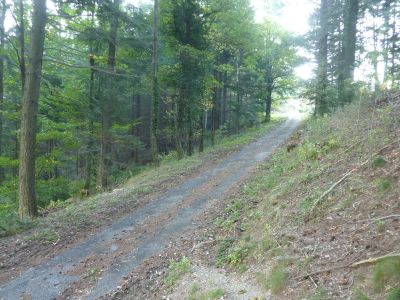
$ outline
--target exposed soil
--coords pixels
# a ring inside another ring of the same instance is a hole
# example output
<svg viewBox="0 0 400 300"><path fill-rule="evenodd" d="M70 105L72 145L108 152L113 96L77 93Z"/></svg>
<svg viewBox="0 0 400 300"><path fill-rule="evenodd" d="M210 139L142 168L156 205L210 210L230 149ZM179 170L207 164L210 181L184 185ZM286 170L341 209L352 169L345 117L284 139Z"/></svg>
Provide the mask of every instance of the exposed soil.
<svg viewBox="0 0 400 300"><path fill-rule="evenodd" d="M198 245L193 250L203 247L198 243L213 237L207 235L214 216L224 205L224 199L243 181L259 162L268 157L299 125L299 120L292 119L279 126L268 134L238 151L229 155L220 153L220 157L211 157L204 165L188 174L183 174L180 178L158 184L155 188L156 192L144 196L143 199L134 201L132 206L126 210L122 203L113 211L104 211L102 215L95 216L99 221L95 226L77 227L71 224L71 228L59 232L59 240L52 245L33 241L26 242L24 238L27 234L5 239L0 245L2 274L0 278L3 283L0 289L1 299L17 299L23 296L33 299L93 299L115 295L123 295L127 297L150 298L160 296L160 281L154 280L168 263L168 258L181 256L186 252L192 252L193 245ZM117 190L113 192L128 198L132 195L123 191ZM148 284L156 286L154 294L149 296ZM133 283L136 296L129 292ZM121 217L118 221L112 222Z"/></svg>

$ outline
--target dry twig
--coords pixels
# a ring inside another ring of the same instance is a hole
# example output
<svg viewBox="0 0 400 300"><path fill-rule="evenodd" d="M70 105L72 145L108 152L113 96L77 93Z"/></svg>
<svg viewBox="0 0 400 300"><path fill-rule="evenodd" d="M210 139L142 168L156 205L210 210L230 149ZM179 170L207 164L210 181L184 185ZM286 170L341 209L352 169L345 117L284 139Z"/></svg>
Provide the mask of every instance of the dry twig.
<svg viewBox="0 0 400 300"><path fill-rule="evenodd" d="M360 261L352 264L351 265L352 268L357 267L364 264L369 264L376 263L384 259L391 258L398 258L400 257L400 253L396 253L392 254L388 254L383 256L370 258L365 260Z"/></svg>

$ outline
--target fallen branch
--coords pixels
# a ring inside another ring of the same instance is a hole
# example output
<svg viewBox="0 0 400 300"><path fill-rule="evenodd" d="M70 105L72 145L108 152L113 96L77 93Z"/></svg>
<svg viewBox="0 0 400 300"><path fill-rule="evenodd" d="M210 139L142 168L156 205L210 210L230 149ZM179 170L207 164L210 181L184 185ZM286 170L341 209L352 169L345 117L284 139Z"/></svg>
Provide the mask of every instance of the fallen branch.
<svg viewBox="0 0 400 300"><path fill-rule="evenodd" d="M389 258L400 258L400 253L396 253L394 254L388 254L383 256L370 258L365 260L360 261L352 264L350 267L353 268L357 267L364 264L369 264L376 263L382 260Z"/></svg>
<svg viewBox="0 0 400 300"><path fill-rule="evenodd" d="M367 164L370 160L371 159L368 159L355 168L346 173L341 179L336 182L327 190L322 194L314 204L311 209L311 212L313 212L318 204L329 194L339 185L344 181L353 173L360 168ZM381 152L397 142L400 142L400 140L396 140L384 146L371 155L371 158L381 153Z"/></svg>
<svg viewBox="0 0 400 300"><path fill-rule="evenodd" d="M192 252L197 249L202 247L203 246L207 244L217 242L214 240L210 240L208 241L204 241L197 244L192 247L191 252Z"/></svg>
<svg viewBox="0 0 400 300"><path fill-rule="evenodd" d="M313 272L298 276L293 278L293 280L297 280L309 278L311 276L317 275L323 273L325 273L340 269L344 268L349 267L349 264L345 265L339 266L336 266L329 268L324 269Z"/></svg>
<svg viewBox="0 0 400 300"><path fill-rule="evenodd" d="M311 210L311 211L315 211L314 210L319 203L330 193L340 184L356 170L357 169L352 169L352 170L346 173L340 180L336 182L327 190L322 194L314 204Z"/></svg>
<svg viewBox="0 0 400 300"><path fill-rule="evenodd" d="M377 221L388 220L386 219L395 218L400 218L400 214L392 214L394 215L390 215L377 218L371 219L359 220L355 222L358 223L369 222L373 223Z"/></svg>

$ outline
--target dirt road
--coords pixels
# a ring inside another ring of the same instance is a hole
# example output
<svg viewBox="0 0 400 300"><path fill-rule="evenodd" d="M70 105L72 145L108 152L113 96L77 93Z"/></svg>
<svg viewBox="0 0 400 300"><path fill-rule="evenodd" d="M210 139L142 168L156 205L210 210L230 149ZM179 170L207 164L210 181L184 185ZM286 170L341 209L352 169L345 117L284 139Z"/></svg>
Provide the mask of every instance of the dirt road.
<svg viewBox="0 0 400 300"><path fill-rule="evenodd" d="M107 294L120 285L121 280L148 258L163 250L172 238L178 236L182 232L194 226L193 218L201 212L209 201L222 198L230 191L231 187L241 181L261 161L265 160L281 143L285 141L300 124L299 116L291 116L288 120L261 138L219 162L214 167L170 190L165 194L125 217L115 222L111 226L44 263L28 270L15 279L0 287L0 299L29 299L38 300L67 298L78 299L95 299Z"/></svg>

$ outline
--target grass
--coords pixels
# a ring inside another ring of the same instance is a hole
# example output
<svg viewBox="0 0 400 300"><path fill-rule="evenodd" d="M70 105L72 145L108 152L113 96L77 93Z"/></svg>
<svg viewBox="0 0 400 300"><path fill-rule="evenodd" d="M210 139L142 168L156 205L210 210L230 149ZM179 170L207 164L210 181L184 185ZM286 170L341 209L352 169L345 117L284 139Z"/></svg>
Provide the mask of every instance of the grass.
<svg viewBox="0 0 400 300"><path fill-rule="evenodd" d="M267 291L271 291L271 293L275 295L280 293L284 288L285 287L289 277L288 275L289 275L285 268L284 264L280 263L274 265L269 273L268 277L261 273L258 274L257 279L258 283Z"/></svg>
<svg viewBox="0 0 400 300"><path fill-rule="evenodd" d="M400 258L387 258L381 261L380 261L374 266L373 273L373 284L375 291L379 292L391 287L400 288Z"/></svg>
<svg viewBox="0 0 400 300"><path fill-rule="evenodd" d="M166 286L170 291L176 283L180 279L191 270L191 263L189 259L185 257L184 257L179 261L173 261L175 260L170 261L170 263L167 277L165 278L164 282Z"/></svg>
<svg viewBox="0 0 400 300"><path fill-rule="evenodd" d="M202 291L200 287L196 284L194 284L191 288L189 294L186 299L189 300L214 300L219 299L225 295L225 293L223 289L217 288L207 291Z"/></svg>
<svg viewBox="0 0 400 300"><path fill-rule="evenodd" d="M55 231L49 230L48 229L46 230L40 231L28 237L27 240L43 242L44 243L56 243L60 238L59 234Z"/></svg>

